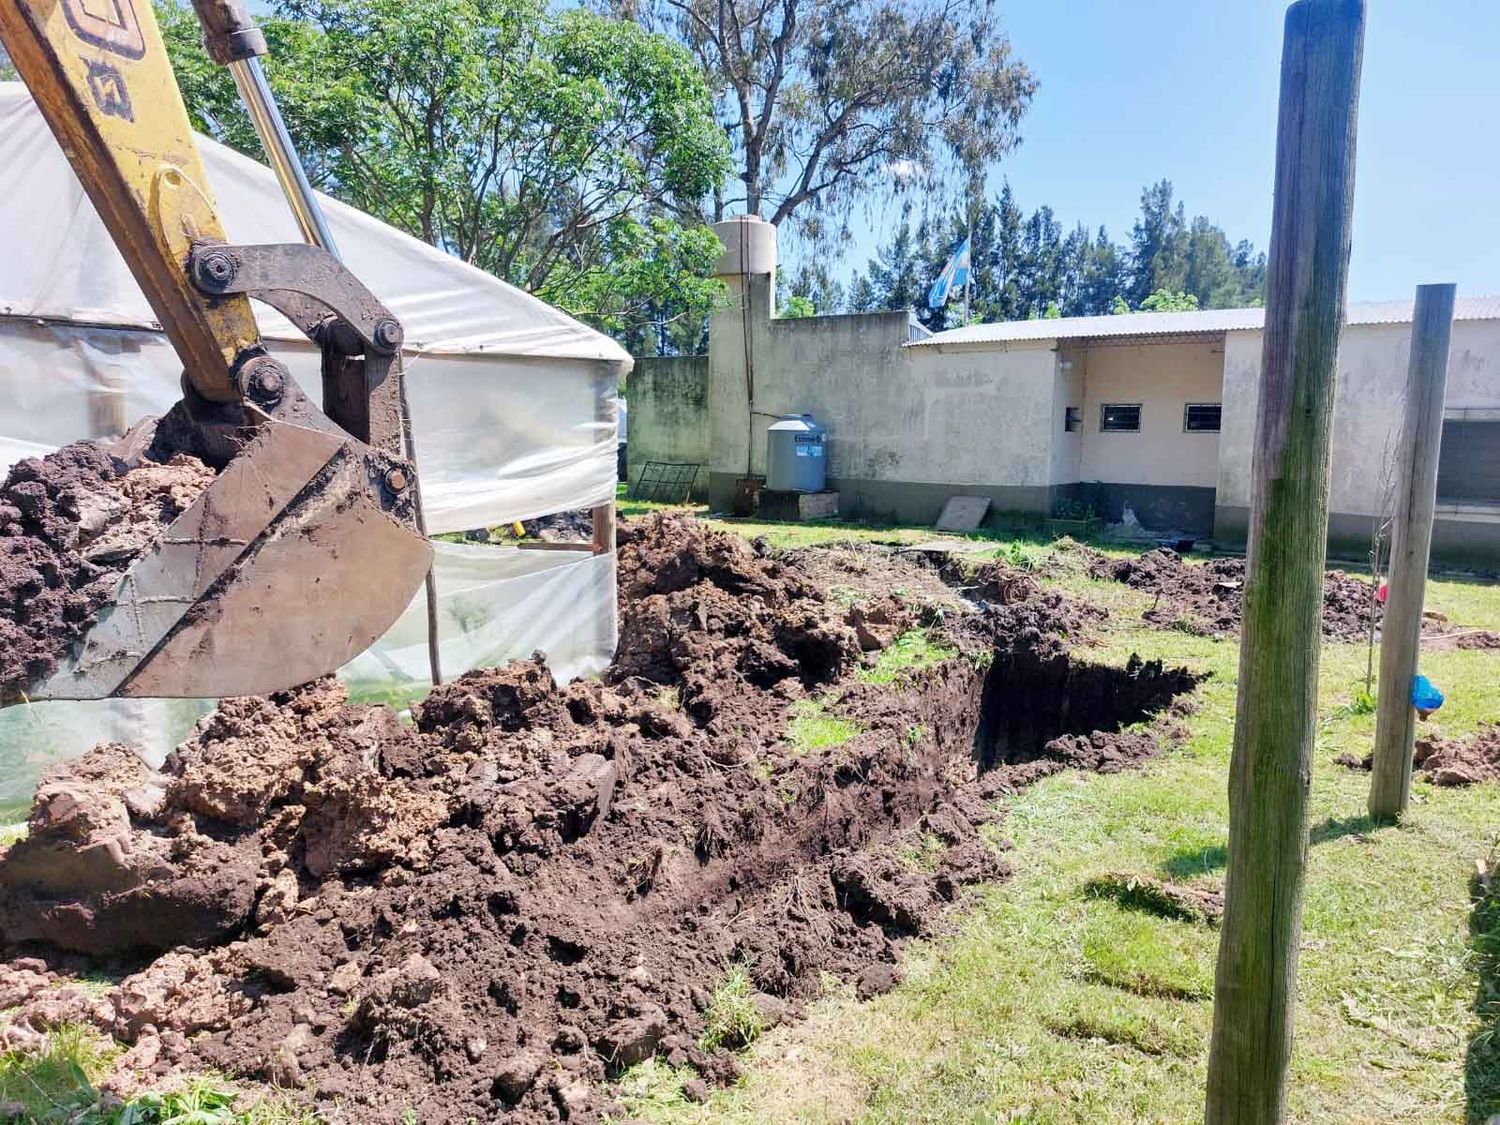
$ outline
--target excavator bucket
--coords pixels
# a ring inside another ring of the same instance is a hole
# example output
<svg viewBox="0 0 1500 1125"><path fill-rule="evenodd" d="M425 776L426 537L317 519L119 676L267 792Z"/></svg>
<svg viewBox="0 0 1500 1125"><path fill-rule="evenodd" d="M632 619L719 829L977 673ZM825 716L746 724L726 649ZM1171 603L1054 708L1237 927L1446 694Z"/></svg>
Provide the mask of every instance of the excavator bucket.
<svg viewBox="0 0 1500 1125"><path fill-rule="evenodd" d="M302 683L338 668L379 637L406 607L430 565L431 548L410 524L410 499L392 491L386 481L405 472L404 466L356 441L322 430L269 420L210 486L121 577L115 597L55 673L27 693L31 699L81 699L114 696L212 697L263 693Z"/></svg>
<svg viewBox="0 0 1500 1125"><path fill-rule="evenodd" d="M430 567L431 549L421 531L413 466L399 457L400 326L329 254L314 247L228 247L149 0L0 0L0 37L185 366L184 402L163 421L156 447L198 454L220 470L211 484L123 574L114 595L49 676L1 704L27 699L86 699L113 696L218 697L280 690L332 672L374 642L406 608ZM272 303L317 340L324 349L324 399L334 420L318 411L262 346L248 296ZM241 34L230 46L252 44L255 37Z"/></svg>

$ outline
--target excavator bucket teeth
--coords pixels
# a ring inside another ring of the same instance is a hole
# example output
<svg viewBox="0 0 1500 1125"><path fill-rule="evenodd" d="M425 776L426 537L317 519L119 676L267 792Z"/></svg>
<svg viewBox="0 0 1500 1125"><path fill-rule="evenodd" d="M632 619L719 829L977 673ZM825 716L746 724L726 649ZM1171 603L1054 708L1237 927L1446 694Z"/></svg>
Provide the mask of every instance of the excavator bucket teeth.
<svg viewBox="0 0 1500 1125"><path fill-rule="evenodd" d="M411 476L407 465L341 434L272 420L261 425L252 441L122 577L113 600L62 666L27 695L33 699L89 699L113 696L198 697L255 694L286 688L334 671L385 632L407 606L430 565L431 547L415 528L406 490L394 493L385 482Z"/></svg>

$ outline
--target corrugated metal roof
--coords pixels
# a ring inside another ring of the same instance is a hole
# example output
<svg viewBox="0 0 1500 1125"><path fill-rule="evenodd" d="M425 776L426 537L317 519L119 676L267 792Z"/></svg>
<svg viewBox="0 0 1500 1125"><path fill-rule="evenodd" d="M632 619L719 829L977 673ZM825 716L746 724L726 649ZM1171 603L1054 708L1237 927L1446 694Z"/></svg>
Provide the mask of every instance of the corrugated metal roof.
<svg viewBox="0 0 1500 1125"><path fill-rule="evenodd" d="M1257 308L1177 312L1160 312L1004 322L952 329L906 344L907 348L1092 338L1204 334L1238 330L1253 330L1263 327L1264 309ZM1361 325L1410 322L1414 303L1409 300L1392 301L1351 303L1348 310L1348 324ZM1500 296L1459 297L1455 304L1455 320L1500 319Z"/></svg>

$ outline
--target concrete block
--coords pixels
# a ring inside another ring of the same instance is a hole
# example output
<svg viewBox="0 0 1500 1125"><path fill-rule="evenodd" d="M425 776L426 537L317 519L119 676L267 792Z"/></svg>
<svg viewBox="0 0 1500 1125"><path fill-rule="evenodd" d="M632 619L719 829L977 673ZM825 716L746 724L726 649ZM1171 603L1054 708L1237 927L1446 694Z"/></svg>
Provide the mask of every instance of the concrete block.
<svg viewBox="0 0 1500 1125"><path fill-rule="evenodd" d="M762 489L759 493L758 517L765 520L795 522L819 519L837 518L839 493L831 490L813 493Z"/></svg>

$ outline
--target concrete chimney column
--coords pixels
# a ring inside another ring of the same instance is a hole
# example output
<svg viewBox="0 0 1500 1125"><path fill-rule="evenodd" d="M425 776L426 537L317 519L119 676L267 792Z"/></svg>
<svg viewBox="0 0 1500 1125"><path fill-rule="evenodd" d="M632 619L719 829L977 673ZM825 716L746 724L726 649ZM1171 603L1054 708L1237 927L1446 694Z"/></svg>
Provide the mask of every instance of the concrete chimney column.
<svg viewBox="0 0 1500 1125"><path fill-rule="evenodd" d="M756 216L736 216L712 226L725 248L713 272L728 289L728 301L711 314L709 326L709 376L708 399L713 454L710 464L710 503L717 507L729 507L734 479L764 472L764 421L755 417L754 389L758 355L763 360L768 355L771 321L774 315L777 244L775 227Z"/></svg>

